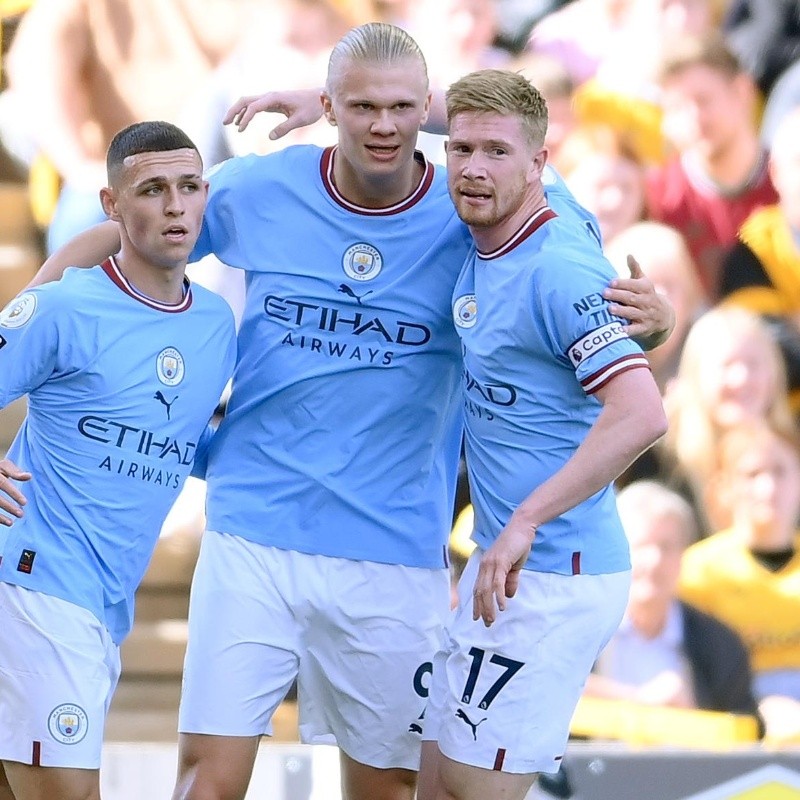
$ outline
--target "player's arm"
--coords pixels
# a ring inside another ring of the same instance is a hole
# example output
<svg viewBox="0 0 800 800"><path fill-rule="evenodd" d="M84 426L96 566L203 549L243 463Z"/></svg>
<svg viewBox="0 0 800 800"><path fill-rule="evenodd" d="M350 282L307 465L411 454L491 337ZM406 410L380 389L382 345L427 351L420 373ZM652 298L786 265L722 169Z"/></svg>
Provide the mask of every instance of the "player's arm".
<svg viewBox="0 0 800 800"><path fill-rule="evenodd" d="M48 257L29 284L28 288L59 280L68 267L91 267L101 263L110 256L120 251L120 237L117 223L107 220L80 233Z"/></svg>
<svg viewBox="0 0 800 800"><path fill-rule="evenodd" d="M482 557L474 589L473 619L482 618L488 627L496 618L498 610L505 610L507 599L517 591L519 572L527 559L534 540L537 527L557 517L590 497L617 478L635 459L666 432L667 425L658 388L648 368L636 367L616 375L593 394L603 406L601 412L584 440L565 464L549 479L534 489L517 508L497 539Z"/></svg>
<svg viewBox="0 0 800 800"><path fill-rule="evenodd" d="M270 131L269 138L275 141L293 130L313 124L321 118L323 112L322 103L323 89L298 89L294 90L271 91L263 94L241 97L231 106L223 120L224 124L235 124L240 133L245 130L256 114L263 112L281 114L287 118ZM431 103L427 119L421 129L431 133L446 134L447 130L445 98L444 91L440 89L433 89Z"/></svg>
<svg viewBox="0 0 800 800"><path fill-rule="evenodd" d="M627 261L631 278L614 278L603 293L604 298L610 301L609 312L628 321L625 331L647 352L664 343L671 333L675 325L674 309L666 296L657 292L653 283L643 272L635 258L629 254Z"/></svg>
<svg viewBox="0 0 800 800"><path fill-rule="evenodd" d="M2 459L0 463L0 526L10 526L13 522L13 518L19 518L23 516L23 507L26 503L26 499L15 483L30 480L31 474L22 470L18 466L8 459Z"/></svg>
<svg viewBox="0 0 800 800"><path fill-rule="evenodd" d="M24 292L11 301L0 313L0 409L40 386L48 379L58 373L58 344L57 301L51 297L43 297L41 292ZM32 476L21 469L8 458L0 461L0 525L10 526L15 518L21 517L25 499L14 481L28 481Z"/></svg>
<svg viewBox="0 0 800 800"><path fill-rule="evenodd" d="M269 138L275 141L295 129L311 125L321 118L323 111L322 98L324 89L299 89L297 90L273 91L258 95L241 97L230 107L223 120L224 124L235 124L240 133L245 130L256 114L263 112L282 114L287 118L270 131Z"/></svg>

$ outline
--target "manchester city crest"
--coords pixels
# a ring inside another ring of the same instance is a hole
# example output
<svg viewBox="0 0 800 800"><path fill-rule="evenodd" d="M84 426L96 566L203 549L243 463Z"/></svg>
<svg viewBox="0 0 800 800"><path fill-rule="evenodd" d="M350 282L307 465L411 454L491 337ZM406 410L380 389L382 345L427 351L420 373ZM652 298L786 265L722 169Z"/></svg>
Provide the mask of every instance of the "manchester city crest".
<svg viewBox="0 0 800 800"><path fill-rule="evenodd" d="M382 271L383 261L380 252L374 247L365 243L358 243L348 248L344 253L342 267L347 276L356 281L368 281L374 279Z"/></svg>
<svg viewBox="0 0 800 800"><path fill-rule="evenodd" d="M477 318L477 304L475 294L467 294L456 299L453 305L453 316L455 324L461 328L470 328L475 325Z"/></svg>
<svg viewBox="0 0 800 800"><path fill-rule="evenodd" d="M11 329L19 328L26 324L32 317L37 307L37 299L34 293L27 292L12 300L0 313L0 327Z"/></svg>
<svg viewBox="0 0 800 800"><path fill-rule="evenodd" d="M58 706L50 713L48 720L48 730L54 739L63 744L76 744L84 739L88 731L88 719L84 710L78 705L66 703Z"/></svg>
<svg viewBox="0 0 800 800"><path fill-rule="evenodd" d="M185 366L183 357L177 349L173 347L168 347L161 351L157 358L156 369L159 380L164 384L171 387L178 385L183 379L185 371Z"/></svg>

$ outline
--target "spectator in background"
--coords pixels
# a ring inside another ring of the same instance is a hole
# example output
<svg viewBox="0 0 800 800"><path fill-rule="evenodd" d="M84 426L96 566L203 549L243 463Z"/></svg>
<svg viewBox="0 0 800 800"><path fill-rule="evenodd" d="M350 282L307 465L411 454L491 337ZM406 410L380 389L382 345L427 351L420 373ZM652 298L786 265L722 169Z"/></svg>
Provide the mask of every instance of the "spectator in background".
<svg viewBox="0 0 800 800"><path fill-rule="evenodd" d="M770 157L770 174L779 196L779 203L754 211L740 228L739 240L725 258L721 278L721 296L726 302L744 307L767 318L783 352L795 411L800 411L800 108L783 120L775 136Z"/></svg>
<svg viewBox="0 0 800 800"><path fill-rule="evenodd" d="M547 16L536 25L531 34L528 47L532 52L545 54L555 58L566 66L575 85L579 85L593 76L604 59L617 48L627 35L627 24L631 9L634 4L633 0L574 0L562 8Z"/></svg>
<svg viewBox="0 0 800 800"><path fill-rule="evenodd" d="M612 238L605 248L606 256L622 277L628 272L626 258L629 253L636 253L641 266L660 292L667 296L675 311L675 326L668 340L658 347L646 353L652 372L663 394L676 374L684 342L691 326L707 307L707 300L698 279L695 266L682 235L675 229L657 222L644 221L635 223Z"/></svg>
<svg viewBox="0 0 800 800"><path fill-rule="evenodd" d="M800 741L800 535L796 529L800 512L800 452L796 430L775 430L763 422L738 425L726 434L720 442L716 490L730 511L731 525L687 549L682 565L680 589L681 598L724 621L740 634L748 647L755 675L754 686L769 739Z"/></svg>
<svg viewBox="0 0 800 800"><path fill-rule="evenodd" d="M658 453L661 459L659 475L691 499L698 513L701 534L722 527L729 521L726 508L720 508L709 491L709 483L714 472L719 442L724 433L744 423L760 419L767 420L779 430L793 430L794 422L789 404L783 360L779 349L768 329L758 316L739 308L715 308L700 317L691 328L685 341L676 378L664 399L670 426Z"/></svg>
<svg viewBox="0 0 800 800"><path fill-rule="evenodd" d="M715 17L713 0L637 0L631 6L617 47L607 54L598 67L596 75L578 88L575 94L576 113L581 121L609 125L628 137L640 160L650 165L663 163L669 154L669 147L662 131L662 114L657 75L663 52L675 41L686 36L704 36L712 29Z"/></svg>
<svg viewBox="0 0 800 800"><path fill-rule="evenodd" d="M563 144L575 127L577 123L573 107L573 96L575 85L567 69L561 62L550 56L528 52L521 55L509 65L509 69L521 72L540 92L547 103L548 115L548 127L545 136L545 145L548 149L548 162L558 168L560 164L560 151Z"/></svg>
<svg viewBox="0 0 800 800"><path fill-rule="evenodd" d="M509 61L510 55L494 46L497 23L495 0L404 0L395 4L395 23L410 32L426 55L431 86L445 88L466 73L485 67L502 67ZM434 163L445 164L444 130L438 133L422 131L418 137L418 148Z"/></svg>
<svg viewBox="0 0 800 800"><path fill-rule="evenodd" d="M182 123L182 109L189 107L213 71L232 50L256 0L37 0L23 17L7 59L8 83L19 107L14 124L25 123L36 146L51 161L64 183L48 232L48 248L50 252L78 232L106 218L98 200L98 191L105 183L104 152L117 131L141 119L166 119ZM209 134L185 124L188 134L199 141L208 141ZM221 123L205 121L221 137Z"/></svg>
<svg viewBox="0 0 800 800"><path fill-rule="evenodd" d="M345 4L336 0L281 0L275 5L276 10L270 15L271 25L254 25L244 32L235 49L214 74L207 92L209 103L197 105L193 113L199 119L223 119L226 111L237 98L260 90L265 79L273 81L277 75L290 75L297 88L319 87L321 75L325 74L329 55L333 46L358 19L359 12L344 12L341 7ZM273 115L263 115L242 132L226 126L224 136L224 149L214 161L218 162L232 155L263 154L294 144L309 143L325 146L336 142L336 129L322 119L313 125L296 129L280 141L272 141L267 134L276 123Z"/></svg>
<svg viewBox="0 0 800 800"><path fill-rule="evenodd" d="M589 125L576 128L565 140L559 150L557 165L578 201L596 216L601 230L604 245L608 245L617 234L645 217L645 173L636 153L625 136L607 126Z"/></svg>
<svg viewBox="0 0 800 800"><path fill-rule="evenodd" d="M725 250L734 244L739 227L754 209L776 202L777 196L767 170L767 156L758 139L754 121L756 91L752 80L719 36L709 35L702 38L683 38L673 43L665 52L660 74L664 131L678 152L664 167L656 168L648 178L647 195L649 214L653 219L672 225L683 233L697 266L701 282L711 301L715 301L719 291L719 274Z"/></svg>
<svg viewBox="0 0 800 800"><path fill-rule="evenodd" d="M656 482L641 481L629 485L618 494L617 507L630 545L632 572L632 583L627 609L619 629L601 654L586 685L585 695L632 701L644 704L758 715L758 708L752 693L752 677L746 648L736 633L722 623L676 598L683 551L696 540L697 534L693 510L680 495Z"/></svg>

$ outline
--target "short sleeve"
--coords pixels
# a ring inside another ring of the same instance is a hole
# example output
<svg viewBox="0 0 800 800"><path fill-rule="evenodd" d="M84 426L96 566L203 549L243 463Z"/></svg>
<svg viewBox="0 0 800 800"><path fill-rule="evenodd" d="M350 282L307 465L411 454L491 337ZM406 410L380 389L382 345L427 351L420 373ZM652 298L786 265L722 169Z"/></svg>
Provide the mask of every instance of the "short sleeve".
<svg viewBox="0 0 800 800"><path fill-rule="evenodd" d="M628 335L624 328L624 322L610 313L608 301L604 299L602 293L611 278L616 274L602 256L588 252L586 258L572 259L560 255L557 264L552 256L544 269L537 270L533 295L535 304L534 313L540 315L555 356L571 365L579 382L587 394L597 391L616 375L631 368L650 367L641 349Z"/></svg>
<svg viewBox="0 0 800 800"><path fill-rule="evenodd" d="M60 342L58 298L61 293L49 289L58 285L51 284L39 289L24 292L9 303L0 313L0 406L4 406L21 396L33 392L53 375L57 367Z"/></svg>

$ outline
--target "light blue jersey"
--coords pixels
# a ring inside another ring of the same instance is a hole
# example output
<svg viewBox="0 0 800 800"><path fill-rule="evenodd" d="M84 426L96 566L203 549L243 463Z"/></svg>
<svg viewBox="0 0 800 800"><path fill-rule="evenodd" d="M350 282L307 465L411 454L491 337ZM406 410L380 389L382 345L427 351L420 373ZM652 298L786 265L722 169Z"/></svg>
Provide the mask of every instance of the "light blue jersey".
<svg viewBox="0 0 800 800"><path fill-rule="evenodd" d="M138 294L112 260L89 270L68 270L61 281L27 291L9 305L0 317L0 407L28 393L29 412L7 455L33 478L23 489L28 500L23 516L0 536L0 580L49 594L90 610L105 624L117 644L131 630L134 592L145 571L165 517L191 469L195 452L236 361L233 317L225 301L200 287L188 286L182 303L168 306Z"/></svg>
<svg viewBox="0 0 800 800"><path fill-rule="evenodd" d="M424 163L424 178L409 198L389 208L369 209L352 204L338 192L332 177L335 148L296 146L274 154L231 159L209 173L211 189L203 230L193 258L215 253L223 262L246 271L246 306L239 337L239 356L228 411L213 442L208 469L208 526L261 544L313 554L432 568L445 566L457 474L462 426L459 378L461 368L460 345L451 321L451 291L472 242L468 231L458 219L448 194L445 173ZM586 215L554 172L549 186L556 209Z"/></svg>
<svg viewBox="0 0 800 800"><path fill-rule="evenodd" d="M389 208L369 209L351 204L339 194L332 180L333 149L297 145L275 154L231 159L209 174L211 189L203 230L194 258L213 251L223 262L246 270L246 304L239 336L239 356L228 410L211 446L208 473L208 527L269 546L321 555L430 568L446 565L446 538L451 524L461 433L459 344L450 315L450 294L471 241L448 197L444 173L421 161L425 175L409 198Z"/></svg>
<svg viewBox="0 0 800 800"><path fill-rule="evenodd" d="M491 253L472 252L461 273L453 297L453 316L463 344L467 460L475 519L474 540L484 549L491 545L520 503L538 486L560 469L585 438L602 407L591 394L621 371L648 366L640 349L621 329L621 322L610 314L601 293L616 273L602 255L592 218L560 189L547 195L565 210L562 218L546 207L527 222L508 243ZM630 569L627 542L617 515L613 489L610 485L576 507L539 528L526 568L542 572L602 574Z"/></svg>

